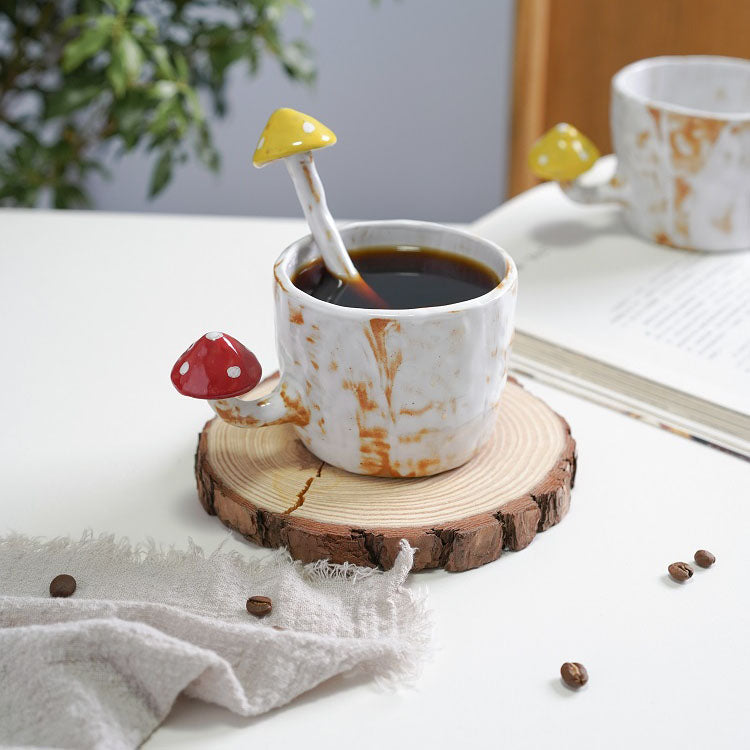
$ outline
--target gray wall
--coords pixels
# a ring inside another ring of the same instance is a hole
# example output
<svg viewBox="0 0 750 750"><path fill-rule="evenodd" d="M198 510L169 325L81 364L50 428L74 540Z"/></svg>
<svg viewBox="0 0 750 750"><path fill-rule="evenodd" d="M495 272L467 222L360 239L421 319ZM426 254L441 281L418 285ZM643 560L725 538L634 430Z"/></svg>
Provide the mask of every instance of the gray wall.
<svg viewBox="0 0 750 750"><path fill-rule="evenodd" d="M339 142L316 159L334 216L342 218L412 218L448 221L469 221L496 206L504 195L509 121L514 2L508 0L310 0L316 16L306 34L316 56L319 74L314 88L288 82L274 61L266 60L258 77L249 78L244 68L233 71L228 93L230 111L225 120L214 122L215 137L224 165L218 177L191 163L178 171L172 185L156 201L146 201L150 162L137 155L112 164L113 180L93 182L96 207L111 210L283 216L301 215L286 170L278 163L256 171L250 164L252 150L270 112L280 106L289 106L317 117L336 132ZM301 25L297 19L290 21L290 31L297 31Z"/></svg>

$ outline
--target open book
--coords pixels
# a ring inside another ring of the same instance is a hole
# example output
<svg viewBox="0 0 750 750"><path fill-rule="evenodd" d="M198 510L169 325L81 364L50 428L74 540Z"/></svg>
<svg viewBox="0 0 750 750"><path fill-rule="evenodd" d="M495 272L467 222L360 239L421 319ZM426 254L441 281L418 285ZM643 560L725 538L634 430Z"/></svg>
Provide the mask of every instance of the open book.
<svg viewBox="0 0 750 750"><path fill-rule="evenodd" d="M519 296L511 366L520 371L655 424L746 457L750 457L750 253L706 254L670 249L643 241L627 231L617 206L580 206L569 201L555 184L546 184L526 192L476 222L471 230L502 245L514 258L519 268Z"/></svg>

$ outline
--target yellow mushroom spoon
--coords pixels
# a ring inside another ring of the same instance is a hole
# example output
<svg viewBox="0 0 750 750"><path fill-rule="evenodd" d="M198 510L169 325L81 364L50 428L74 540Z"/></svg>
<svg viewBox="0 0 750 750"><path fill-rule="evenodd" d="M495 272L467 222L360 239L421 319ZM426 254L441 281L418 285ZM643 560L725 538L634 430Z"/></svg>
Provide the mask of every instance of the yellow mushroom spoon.
<svg viewBox="0 0 750 750"><path fill-rule="evenodd" d="M330 129L313 117L289 108L280 108L271 115L260 137L253 158L253 165L259 168L271 162L283 159L292 180L297 196L314 239L320 251L326 267L331 274L342 281L356 286L358 290L375 307L383 308L388 307L387 303L364 281L354 265L345 247L326 202L325 192L313 161L312 150L327 147L336 143L336 136Z"/></svg>

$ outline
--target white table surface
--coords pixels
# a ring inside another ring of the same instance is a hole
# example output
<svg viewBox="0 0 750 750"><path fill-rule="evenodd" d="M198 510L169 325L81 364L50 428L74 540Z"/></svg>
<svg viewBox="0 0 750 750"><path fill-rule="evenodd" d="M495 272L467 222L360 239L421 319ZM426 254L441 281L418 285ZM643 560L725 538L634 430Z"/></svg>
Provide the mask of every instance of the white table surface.
<svg viewBox="0 0 750 750"><path fill-rule="evenodd" d="M147 747L381 748L385 747L476 748L737 748L749 746L750 606L750 466L745 462L532 382L527 386L568 418L579 447L580 467L569 516L525 550L460 575L434 571L413 575L410 585L428 588L435 621L435 653L415 687L392 692L352 677L333 680L281 709L250 721L193 700L181 699ZM304 230L302 221L13 211L0 211L0 415L0 534L12 530L32 535L79 535L85 529L184 546L189 536L209 551L229 537L228 548L259 556L263 551L228 531L198 505L192 470L196 435L210 412L205 404L179 397L168 380L172 362L200 333L217 328L236 335L254 350L268 373L275 367L270 279L272 259ZM690 561L697 547L714 551L718 564L681 586L666 578L666 565L676 560ZM565 660L584 662L590 672L590 684L578 694L561 687L558 667Z"/></svg>

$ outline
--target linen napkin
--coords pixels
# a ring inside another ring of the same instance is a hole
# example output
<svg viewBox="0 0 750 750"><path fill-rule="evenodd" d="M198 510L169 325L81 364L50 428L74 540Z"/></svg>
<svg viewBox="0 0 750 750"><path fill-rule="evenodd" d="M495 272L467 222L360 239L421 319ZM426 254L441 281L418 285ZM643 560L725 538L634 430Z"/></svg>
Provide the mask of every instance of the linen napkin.
<svg viewBox="0 0 750 750"><path fill-rule="evenodd" d="M86 533L79 542L68 538L46 541L15 535L0 538L0 744L24 747L131 748L140 745L163 720L180 693L223 706L242 716L253 716L284 704L332 676L355 669L388 682L415 678L428 646L431 630L424 597L403 586L413 563L413 550L404 540L392 570L384 572L323 561L307 565L293 561L285 550L274 551L259 561L249 561L238 553L217 552L207 555L191 542L186 551L160 549L153 542L133 547L128 541ZM74 576L78 586L71 598L50 598L49 582L61 572ZM247 613L245 600L254 595L270 596L273 611L261 619Z"/></svg>

